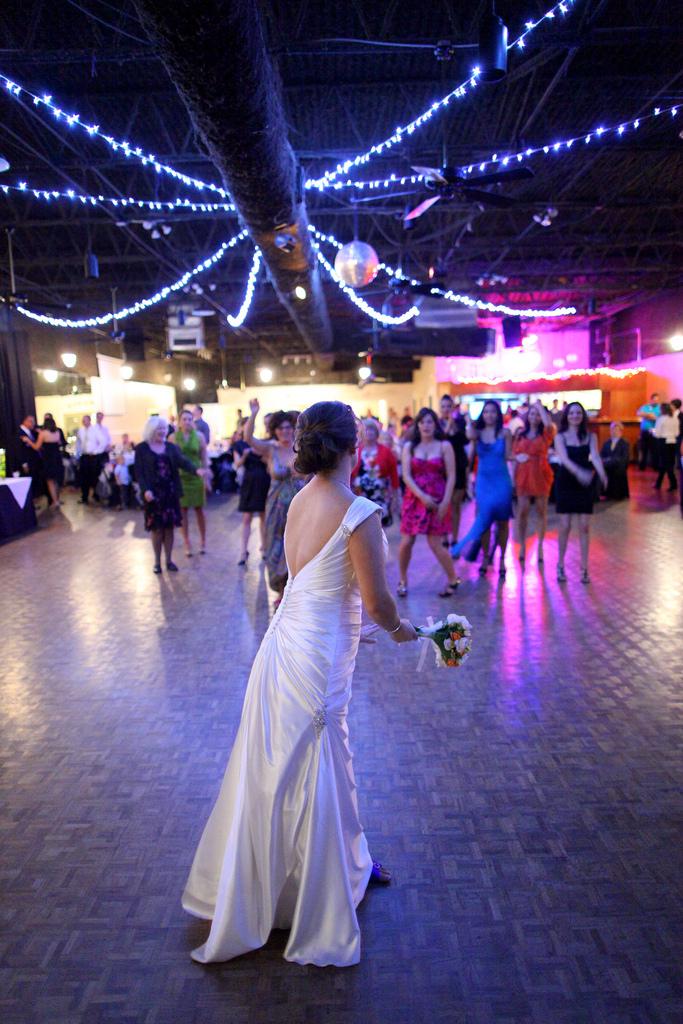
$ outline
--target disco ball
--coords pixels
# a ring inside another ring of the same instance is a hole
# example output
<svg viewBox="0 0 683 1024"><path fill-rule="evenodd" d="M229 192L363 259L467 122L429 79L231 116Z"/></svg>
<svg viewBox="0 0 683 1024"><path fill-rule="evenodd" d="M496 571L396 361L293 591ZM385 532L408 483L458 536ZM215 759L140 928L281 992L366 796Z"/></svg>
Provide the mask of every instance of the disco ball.
<svg viewBox="0 0 683 1024"><path fill-rule="evenodd" d="M335 270L344 283L354 287L358 287L366 285L373 281L379 270L379 259L374 249L368 244L357 240L346 244L338 251L335 260Z"/></svg>

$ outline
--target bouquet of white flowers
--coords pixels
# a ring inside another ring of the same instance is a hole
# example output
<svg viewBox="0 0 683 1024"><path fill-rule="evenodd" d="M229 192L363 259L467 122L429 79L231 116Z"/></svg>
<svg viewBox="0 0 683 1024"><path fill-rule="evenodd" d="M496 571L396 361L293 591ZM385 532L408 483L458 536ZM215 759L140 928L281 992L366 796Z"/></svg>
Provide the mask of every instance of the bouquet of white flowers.
<svg viewBox="0 0 683 1024"><path fill-rule="evenodd" d="M459 667L466 659L470 653L472 642L472 626L466 617L451 613L444 619L429 625L416 627L416 631L420 637L427 639L432 643L435 651L437 667Z"/></svg>

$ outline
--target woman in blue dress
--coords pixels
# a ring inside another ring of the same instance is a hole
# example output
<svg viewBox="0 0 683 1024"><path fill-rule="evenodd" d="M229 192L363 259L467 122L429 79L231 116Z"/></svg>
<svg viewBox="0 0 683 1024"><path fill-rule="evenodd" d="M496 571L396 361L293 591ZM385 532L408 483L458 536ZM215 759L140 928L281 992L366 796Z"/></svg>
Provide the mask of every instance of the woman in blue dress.
<svg viewBox="0 0 683 1024"><path fill-rule="evenodd" d="M470 530L460 542L451 546L451 554L455 559L464 554L469 561L475 561L481 546L484 551L480 574L485 575L494 555L496 545L500 548L499 573L501 580L505 578L506 572L504 561L509 534L509 521L512 517L512 484L507 462L511 460L511 434L504 428L501 408L496 401L487 400L478 419L473 424L468 418L467 431L469 439L475 443L477 457L476 498L477 503L475 520ZM490 528L496 523L496 539L492 549L490 545Z"/></svg>

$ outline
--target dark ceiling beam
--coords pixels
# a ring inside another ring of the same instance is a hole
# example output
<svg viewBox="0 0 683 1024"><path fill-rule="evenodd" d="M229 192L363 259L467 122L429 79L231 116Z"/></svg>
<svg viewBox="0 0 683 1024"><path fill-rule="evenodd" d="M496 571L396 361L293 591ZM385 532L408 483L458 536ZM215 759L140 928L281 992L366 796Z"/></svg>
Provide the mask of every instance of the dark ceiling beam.
<svg viewBox="0 0 683 1024"><path fill-rule="evenodd" d="M136 9L194 124L237 207L255 243L260 246L275 290L313 353L329 352L333 340L316 261L310 242L307 215L294 154L289 144L280 84L268 54L257 0L235 0L227 5L219 0L178 0L170 6L163 0L135 0ZM277 225L282 225L297 241L294 250L288 253L274 245ZM292 296L297 284L306 288L306 300L300 301Z"/></svg>
<svg viewBox="0 0 683 1024"><path fill-rule="evenodd" d="M570 27L554 29L553 45L567 47L580 43L585 46L606 47L640 46L645 42L660 43L663 35L670 41L683 42L680 20L666 26L615 26L590 29L579 36L578 32ZM0 54L8 66L28 64L32 66L66 64L76 64L93 65L93 47L51 50L28 48L24 45L0 49ZM152 47L115 47L99 46L96 52L97 64L111 63L120 64L126 63L159 62L159 57ZM287 55L288 44L283 40L279 40L277 45L270 48L271 55L278 56ZM394 37L393 42L419 42L436 44L437 39L402 39ZM364 55L377 57L386 55L374 48L363 51ZM324 57L324 52L319 49L308 51ZM452 4L448 3L448 15L452 19ZM473 30L470 34L472 41L476 42L476 34ZM538 10L541 14L543 8L539 4ZM92 94L97 95L96 84ZM355 48L352 55L359 56ZM461 42L464 37L459 33ZM301 44L289 44L293 47Z"/></svg>

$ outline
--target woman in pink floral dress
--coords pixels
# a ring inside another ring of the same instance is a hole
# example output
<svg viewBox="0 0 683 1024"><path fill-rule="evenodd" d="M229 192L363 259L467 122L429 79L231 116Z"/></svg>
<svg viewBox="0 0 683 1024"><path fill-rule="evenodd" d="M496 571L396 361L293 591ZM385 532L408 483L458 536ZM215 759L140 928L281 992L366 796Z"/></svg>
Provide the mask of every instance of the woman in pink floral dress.
<svg viewBox="0 0 683 1024"><path fill-rule="evenodd" d="M407 573L417 535L425 535L432 552L446 574L447 584L438 596L449 597L454 593L460 581L455 572L448 552L442 545L442 539L449 533L450 505L455 479L455 464L453 448L446 439L435 413L430 408L423 408L418 414L412 435L403 447L402 460L403 479L406 486L401 517L401 539L399 549L399 563L400 577L397 592L402 597L407 595Z"/></svg>

